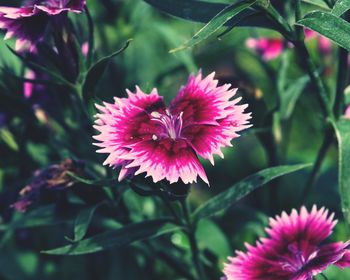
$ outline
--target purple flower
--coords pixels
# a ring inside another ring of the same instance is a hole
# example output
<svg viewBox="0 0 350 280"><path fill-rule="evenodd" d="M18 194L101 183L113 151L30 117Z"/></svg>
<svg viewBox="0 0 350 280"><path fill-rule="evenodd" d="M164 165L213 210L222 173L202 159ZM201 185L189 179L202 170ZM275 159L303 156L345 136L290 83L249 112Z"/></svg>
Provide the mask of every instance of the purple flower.
<svg viewBox="0 0 350 280"><path fill-rule="evenodd" d="M74 173L79 175L83 173L82 165L80 162L74 161L70 159L67 159L62 162L58 164L51 165L44 169L35 172L32 181L19 192L20 198L11 206L21 212L25 212L32 204L40 199L41 194L47 191L58 190L62 190L70 187L74 185L75 181L68 175L68 172Z"/></svg>
<svg viewBox="0 0 350 280"><path fill-rule="evenodd" d="M247 245L247 253L238 252L236 258L229 257L230 263L225 265L224 272L228 280L310 280L316 275L323 272L328 267L334 264L341 268L350 267L350 253L348 249L350 245L349 241L345 242L338 242L326 244L321 244L326 238L330 236L337 221L333 219L334 214L328 215L328 211L323 208L317 210L315 205L309 213L306 208L302 207L299 213L294 209L289 216L284 212L279 216L274 219L270 218L270 228L265 229L270 237L260 239L255 246Z"/></svg>
<svg viewBox="0 0 350 280"><path fill-rule="evenodd" d="M70 12L79 13L83 11L86 0L43 0L41 1L34 1L28 2L26 6L18 8L12 7L6 7L0 6L0 28L8 30L5 36L5 40L12 37L16 37L16 50L21 50L28 47L30 51L34 51L36 44L40 42L43 38L46 30L53 19L65 12Z"/></svg>
<svg viewBox="0 0 350 280"><path fill-rule="evenodd" d="M93 138L101 142L94 144L102 148L97 152L110 154L104 163L114 167L121 166L119 181L129 175L137 175L145 172L147 177L151 176L154 182L165 179L172 183L178 182L180 178L185 184L196 182L198 174L208 185L208 179L200 162L198 156L208 160L214 165L213 155L216 154L222 157L221 147L231 146L231 140L239 136L238 132L249 127L248 122L251 115L243 112L248 105L237 105L241 98L230 100L236 93L237 89L230 89L230 83L218 87L218 81L214 79L214 73L202 79L201 72L196 76L190 76L186 85L180 89L178 94L167 108L164 103L163 97L159 96L155 88L149 95L142 92L138 86L135 94L128 91L128 98L115 98L114 104L104 103L104 106L96 105L100 112L97 116L95 128L102 133Z"/></svg>

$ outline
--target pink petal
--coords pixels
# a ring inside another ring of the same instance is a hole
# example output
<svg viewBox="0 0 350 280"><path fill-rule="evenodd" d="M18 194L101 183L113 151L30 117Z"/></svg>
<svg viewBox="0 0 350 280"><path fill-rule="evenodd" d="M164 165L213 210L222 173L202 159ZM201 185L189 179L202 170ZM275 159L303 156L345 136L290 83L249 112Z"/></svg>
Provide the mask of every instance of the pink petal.
<svg viewBox="0 0 350 280"><path fill-rule="evenodd" d="M344 118L349 119L350 119L350 105L348 105L345 111Z"/></svg>
<svg viewBox="0 0 350 280"><path fill-rule="evenodd" d="M160 140L151 140L139 142L133 145L129 153L126 154L123 159L133 161L125 167L128 168L138 168L134 175L146 173L146 177L151 176L154 182L157 182L165 179L172 183L176 183L180 179L186 184L196 182L198 174L207 184L209 184L204 170L196 155L190 145L184 140L179 139L177 140L167 138Z"/></svg>
<svg viewBox="0 0 350 280"><path fill-rule="evenodd" d="M284 212L283 212L281 216L278 216L274 219L270 219L270 228L266 229L267 233L273 238L278 240L282 240L290 242L294 242L301 238L310 242L310 244L319 244L324 240L331 234L332 230L336 223L333 219L333 215L328 216L328 211L323 208L317 210L315 205L309 213L305 207L301 207L300 214L294 209L289 216ZM301 231L304 234L300 235Z"/></svg>
<svg viewBox="0 0 350 280"><path fill-rule="evenodd" d="M248 122L250 115L243 112L247 105L235 105L241 100L238 98L230 100L235 94L238 89L230 89L230 85L217 86L218 81L214 79L214 73L202 79L201 72L196 76L190 76L188 82L180 91L170 106L171 113L175 115L182 113L183 125L182 137L186 138L198 155L213 162L213 155L216 154L222 156L221 147L231 146L230 141L234 138L239 137L238 132L248 127Z"/></svg>
<svg viewBox="0 0 350 280"><path fill-rule="evenodd" d="M342 258L335 263L335 265L342 269L349 267L348 268L350 267L350 251L347 249L345 253Z"/></svg>
<svg viewBox="0 0 350 280"><path fill-rule="evenodd" d="M279 38L257 38L259 39L252 38L248 38L246 42L246 46L249 48L254 50L260 54L264 60L271 60L275 58L276 58L282 54L284 47L284 43L283 39Z"/></svg>
<svg viewBox="0 0 350 280"><path fill-rule="evenodd" d="M150 95L143 93L138 87L136 93L129 92L129 98L115 98L115 104L104 103L105 106L95 105L100 112L97 116L95 128L101 133L93 137L100 142L94 144L101 148L96 152L103 153L107 153L108 156L104 163L114 167L122 165L125 166L125 159L122 158L129 152L131 145L141 141L152 139L153 134L158 133L159 128L154 122L150 121L150 113L154 110L164 110L164 105L162 97L160 97L154 89ZM126 173L123 169L120 179L124 178Z"/></svg>

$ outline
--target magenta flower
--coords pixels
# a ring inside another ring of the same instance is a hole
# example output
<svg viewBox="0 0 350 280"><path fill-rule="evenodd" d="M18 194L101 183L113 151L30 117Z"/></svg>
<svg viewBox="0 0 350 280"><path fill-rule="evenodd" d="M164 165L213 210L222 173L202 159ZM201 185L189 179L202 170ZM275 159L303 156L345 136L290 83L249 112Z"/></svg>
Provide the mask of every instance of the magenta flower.
<svg viewBox="0 0 350 280"><path fill-rule="evenodd" d="M229 257L230 263L225 265L224 272L228 280L311 280L312 277L322 272L329 266L334 264L341 268L350 267L350 251L348 250L350 242L338 242L320 245L326 238L330 236L337 221L333 219L334 214L328 215L328 211L323 208L317 210L315 205L309 213L305 207L302 207L299 213L294 209L289 216L284 212L279 216L274 219L270 218L270 228L265 229L270 237L260 239L255 246L246 245L248 251L246 253L238 252L236 258Z"/></svg>
<svg viewBox="0 0 350 280"><path fill-rule="evenodd" d="M102 133L93 137L100 142L94 144L102 148L97 152L109 154L104 164L114 167L121 166L119 181L129 175L137 175L145 172L147 177L151 176L154 182L165 179L172 183L177 182L180 178L185 184L196 182L198 174L208 185L208 179L200 162L198 156L208 160L214 165L213 155L216 154L222 157L221 147L231 146L231 140L239 136L238 132L249 127L250 114L243 113L247 105L237 105L241 98L230 100L235 94L238 89L230 89L231 84L218 85L218 81L214 79L214 73L202 79L201 72L196 76L190 76L186 85L182 87L174 100L166 108L163 97L159 96L155 88L150 94L146 94L137 87L136 94L128 91L128 98L115 98L114 104L104 103L104 106L96 105L100 112L97 116L95 128Z"/></svg>
<svg viewBox="0 0 350 280"><path fill-rule="evenodd" d="M259 39L252 38L248 38L246 42L246 46L249 48L254 50L261 55L261 57L265 60L271 60L280 56L284 49L284 43L283 39L279 38L257 38Z"/></svg>
<svg viewBox="0 0 350 280"><path fill-rule="evenodd" d="M86 0L37 0L35 1L27 2L26 6L18 8L0 6L0 29L6 29L7 31L4 40L8 39L12 37L16 37L16 50L21 50L27 46L32 52L35 48L35 45L42 40L49 25L57 16L65 12L70 12L79 13L83 11Z"/></svg>

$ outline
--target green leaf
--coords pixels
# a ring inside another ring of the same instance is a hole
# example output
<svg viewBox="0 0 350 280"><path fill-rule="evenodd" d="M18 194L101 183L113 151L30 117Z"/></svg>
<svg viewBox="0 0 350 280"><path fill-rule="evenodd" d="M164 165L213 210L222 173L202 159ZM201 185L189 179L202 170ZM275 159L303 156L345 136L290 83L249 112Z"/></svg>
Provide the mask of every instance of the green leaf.
<svg viewBox="0 0 350 280"><path fill-rule="evenodd" d="M81 183L84 184L92 186L111 187L115 187L119 185L123 186L126 184L122 183L119 183L117 177L116 178L106 179L89 179L81 177L76 174L72 172L67 172L68 177L69 176L76 181Z"/></svg>
<svg viewBox="0 0 350 280"><path fill-rule="evenodd" d="M297 165L292 165L273 167L260 171L248 177L237 183L231 187L227 190L217 195L206 202L196 209L192 216L193 220L196 221L200 220L200 219L212 216L223 210L228 208L257 188L265 184L278 177L297 171L310 166L309 164L299 164Z"/></svg>
<svg viewBox="0 0 350 280"><path fill-rule="evenodd" d="M75 86L72 84L67 80L58 72L54 69L50 69L46 67L36 63L24 57L9 46L7 44L8 49L26 65L32 68L45 73L51 78L53 83L55 83L59 85L64 85L72 88Z"/></svg>
<svg viewBox="0 0 350 280"><path fill-rule="evenodd" d="M350 140L350 120L345 119L341 119L337 122L332 122L335 129L338 141L339 151L339 184L342 210L347 223L350 223L350 144L349 146Z"/></svg>
<svg viewBox="0 0 350 280"><path fill-rule="evenodd" d="M98 204L93 206L86 209L83 209L78 215L75 221L74 226L74 239L69 241L73 242L77 242L83 239L86 234L86 233L91 222L93 216L97 208L103 204L101 203Z"/></svg>
<svg viewBox="0 0 350 280"><path fill-rule="evenodd" d="M308 14L302 19L297 22L298 25L301 25L313 30L330 39L340 46L349 51L350 51L350 23L330 13L318 11L315 11Z"/></svg>
<svg viewBox="0 0 350 280"><path fill-rule="evenodd" d="M94 89L104 73L111 59L123 52L129 45L132 40L130 38L121 49L113 53L112 54L101 59L90 68L87 73L83 85L82 91L83 99L86 104L89 104L94 95Z"/></svg>
<svg viewBox="0 0 350 280"><path fill-rule="evenodd" d="M161 11L170 15L188 20L205 23L207 23L221 11L229 6L229 4L217 3L206 2L200 1L178 0L144 0L145 2ZM263 13L256 11L252 9L247 9L241 13L240 21L235 23L235 25L240 26L250 26L263 27L273 29L277 29L275 25L270 21L266 17ZM234 25L232 20L225 23L226 26L230 26Z"/></svg>
<svg viewBox="0 0 350 280"><path fill-rule="evenodd" d="M280 111L281 119L288 119L292 114L295 107L295 105L301 94L310 80L308 76L302 76L291 84L285 91L280 93Z"/></svg>
<svg viewBox="0 0 350 280"><path fill-rule="evenodd" d="M247 1L243 1L236 3L230 5L226 7L221 11L214 17L200 30L188 41L179 47L170 51L170 52L174 52L182 50L188 48L192 47L207 38L214 33L227 22L232 19L243 11L252 6L256 1L252 0Z"/></svg>
<svg viewBox="0 0 350 280"><path fill-rule="evenodd" d="M198 224L196 232L196 238L198 241L200 247L206 248L220 258L221 260L226 259L227 256L232 255L232 251L230 249L230 245L227 238L223 232L218 226L218 225L209 219L202 219Z"/></svg>
<svg viewBox="0 0 350 280"><path fill-rule="evenodd" d="M335 16L340 16L350 9L350 0L338 0L333 7L332 12Z"/></svg>
<svg viewBox="0 0 350 280"><path fill-rule="evenodd" d="M99 252L115 246L120 246L127 245L133 242L149 238L153 238L173 231L179 227L169 226L169 222L173 220L164 218L162 219L150 220L148 221L127 225L120 229L113 230L85 239L73 244L50 250L44 251L42 253L54 255L79 255Z"/></svg>

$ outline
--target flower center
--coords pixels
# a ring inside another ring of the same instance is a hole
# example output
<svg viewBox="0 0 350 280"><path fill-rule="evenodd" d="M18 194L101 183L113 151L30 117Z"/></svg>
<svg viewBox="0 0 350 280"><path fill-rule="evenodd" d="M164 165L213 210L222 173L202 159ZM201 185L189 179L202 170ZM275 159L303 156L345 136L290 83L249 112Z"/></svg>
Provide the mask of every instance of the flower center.
<svg viewBox="0 0 350 280"><path fill-rule="evenodd" d="M159 138L156 136L164 137L168 137L174 140L180 137L182 128L183 122L182 118L183 112L176 116L174 116L170 113L168 109L166 109L165 114L161 113L155 111L151 113L151 119L159 124L160 124L163 129L163 132L159 135L153 135L153 140L157 140Z"/></svg>
<svg viewBox="0 0 350 280"><path fill-rule="evenodd" d="M294 273L302 271L305 265L317 256L317 248L313 248L316 249L310 254L305 255L302 251L297 244L293 243L288 246L288 251L290 252L285 255L285 256L280 258L280 262L282 269Z"/></svg>

